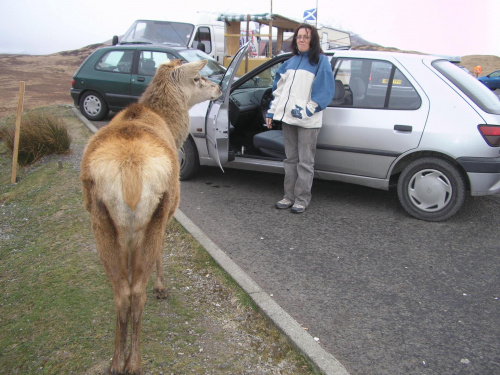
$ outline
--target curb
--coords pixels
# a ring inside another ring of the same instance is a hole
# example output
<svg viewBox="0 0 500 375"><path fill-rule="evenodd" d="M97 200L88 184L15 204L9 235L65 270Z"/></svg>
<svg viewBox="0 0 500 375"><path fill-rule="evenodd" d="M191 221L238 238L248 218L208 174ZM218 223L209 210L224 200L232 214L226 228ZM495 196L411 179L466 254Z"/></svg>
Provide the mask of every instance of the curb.
<svg viewBox="0 0 500 375"><path fill-rule="evenodd" d="M174 215L175 219L197 240L224 271L228 273L235 281L252 299L258 307L273 324L287 337L290 342L309 362L314 367L316 371L326 375L349 375L344 366L332 355L324 350L314 339L311 335L307 332L284 310L265 292L234 262L198 227L181 211L177 209ZM72 109L75 114L94 134L98 129L88 120L72 105Z"/></svg>
<svg viewBox="0 0 500 375"><path fill-rule="evenodd" d="M273 323L283 333L302 355L306 357L316 370L326 375L349 375L347 371L341 363L334 357L323 349L304 329L265 292L236 264L212 241L183 213L178 209L174 215L175 219L199 242L212 257L245 291L249 295L259 308Z"/></svg>

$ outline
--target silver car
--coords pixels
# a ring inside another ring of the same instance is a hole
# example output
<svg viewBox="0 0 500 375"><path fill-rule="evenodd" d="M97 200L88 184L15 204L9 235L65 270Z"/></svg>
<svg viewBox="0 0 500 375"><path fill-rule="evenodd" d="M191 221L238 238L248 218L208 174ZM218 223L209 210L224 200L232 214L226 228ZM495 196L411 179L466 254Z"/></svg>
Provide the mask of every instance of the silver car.
<svg viewBox="0 0 500 375"><path fill-rule="evenodd" d="M442 57L399 53L340 50L329 54L336 85L335 98L324 112L323 125L318 139L315 169L315 178L347 182L387 190L395 188L403 208L414 218L431 221L446 220L459 211L468 195L478 196L494 194L500 191L500 99L476 79ZM283 173L284 146L279 123L275 129L269 130L264 126L264 118L272 97L272 83L277 69L291 54L280 55L236 79L236 73L246 53L244 45L233 60L221 84L223 94L217 101L200 103L190 110L191 124L190 135L180 152L182 180L195 174L200 165L215 166L278 173Z"/></svg>

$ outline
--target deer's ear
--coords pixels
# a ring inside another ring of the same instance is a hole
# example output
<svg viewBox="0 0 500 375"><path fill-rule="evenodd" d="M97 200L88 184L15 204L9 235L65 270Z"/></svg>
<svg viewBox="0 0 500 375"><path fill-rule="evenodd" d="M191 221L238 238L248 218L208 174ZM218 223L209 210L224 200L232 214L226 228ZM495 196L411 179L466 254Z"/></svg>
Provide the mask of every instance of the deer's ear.
<svg viewBox="0 0 500 375"><path fill-rule="evenodd" d="M180 74L181 74L186 77L193 78L197 73L198 75L199 71L203 69L207 63L207 60L199 60L201 61L197 61L184 64L179 67L176 68L176 70L180 70Z"/></svg>
<svg viewBox="0 0 500 375"><path fill-rule="evenodd" d="M163 63L158 66L158 67L154 78L162 80L169 79L169 75L170 77L176 69L178 67L182 64L180 60L171 60Z"/></svg>

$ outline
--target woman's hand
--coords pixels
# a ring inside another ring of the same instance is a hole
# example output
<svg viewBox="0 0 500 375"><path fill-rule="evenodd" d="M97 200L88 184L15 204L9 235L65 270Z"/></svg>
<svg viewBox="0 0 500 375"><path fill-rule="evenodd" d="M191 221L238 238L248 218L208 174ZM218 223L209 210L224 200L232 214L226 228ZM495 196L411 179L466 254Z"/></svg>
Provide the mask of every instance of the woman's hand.
<svg viewBox="0 0 500 375"><path fill-rule="evenodd" d="M272 120L274 119L270 118L266 118L265 121L266 119L266 124L268 129L271 129L272 127Z"/></svg>

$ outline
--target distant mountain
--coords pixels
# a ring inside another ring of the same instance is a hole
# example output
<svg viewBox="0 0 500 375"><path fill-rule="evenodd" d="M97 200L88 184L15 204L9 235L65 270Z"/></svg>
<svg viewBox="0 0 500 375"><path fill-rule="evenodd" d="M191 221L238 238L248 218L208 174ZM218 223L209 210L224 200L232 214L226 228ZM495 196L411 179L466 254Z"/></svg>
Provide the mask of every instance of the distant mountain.
<svg viewBox="0 0 500 375"><path fill-rule="evenodd" d="M364 39L358 35L351 32L350 33L351 45L351 49L356 50L378 51L382 51L401 52L406 53L425 54L417 51L411 51L401 50L397 48L393 47L385 47L375 43L368 41Z"/></svg>
<svg viewBox="0 0 500 375"><path fill-rule="evenodd" d="M380 45L368 41L364 39L358 35L351 32L349 32L350 34L351 45L352 47L367 46L380 46Z"/></svg>

